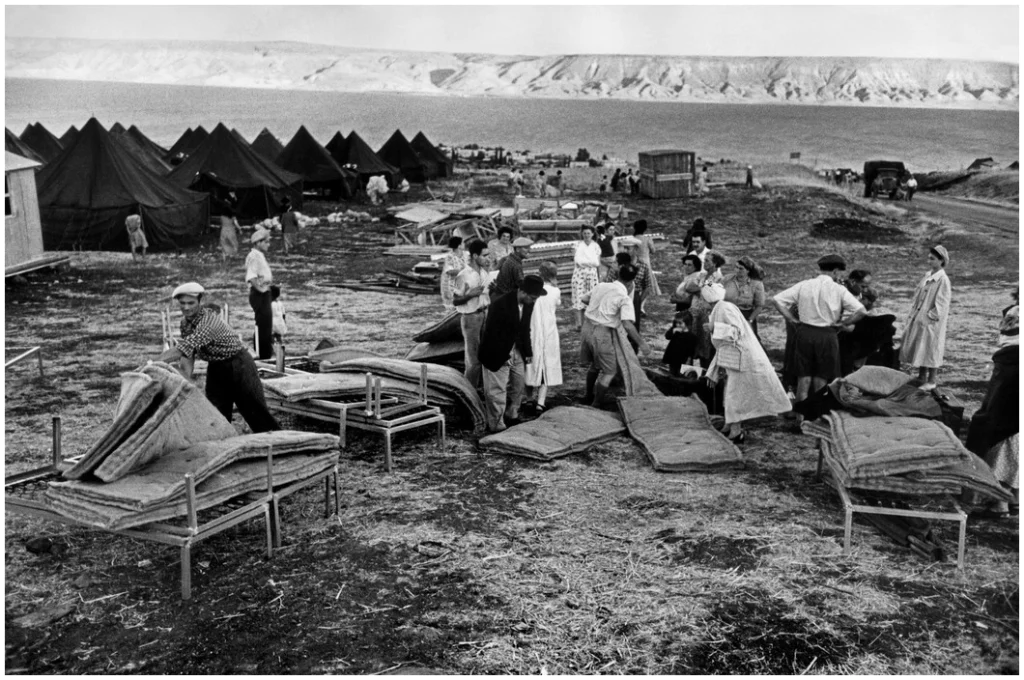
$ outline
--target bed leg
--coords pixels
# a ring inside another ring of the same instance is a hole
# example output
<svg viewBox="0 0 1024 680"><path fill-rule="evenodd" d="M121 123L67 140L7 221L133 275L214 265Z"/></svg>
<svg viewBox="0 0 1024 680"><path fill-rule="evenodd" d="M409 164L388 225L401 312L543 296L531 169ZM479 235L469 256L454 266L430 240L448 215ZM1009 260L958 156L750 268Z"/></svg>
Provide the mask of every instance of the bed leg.
<svg viewBox="0 0 1024 680"><path fill-rule="evenodd" d="M852 533L853 512L850 508L846 508L845 511L844 542L843 553L844 557L849 556L851 551Z"/></svg>
<svg viewBox="0 0 1024 680"><path fill-rule="evenodd" d="M281 548L281 533L279 523L279 517L276 500L270 503L274 506L272 514L269 505L264 507L264 511L267 539L267 556L269 560L273 557L273 551L274 547Z"/></svg>
<svg viewBox="0 0 1024 680"><path fill-rule="evenodd" d="M391 432L385 432L385 466L386 472L390 473L392 470Z"/></svg>
<svg viewBox="0 0 1024 680"><path fill-rule="evenodd" d="M191 545L188 543L182 546L180 551L181 565L181 586L182 600L186 601L191 599Z"/></svg>
<svg viewBox="0 0 1024 680"><path fill-rule="evenodd" d="M963 515L959 521L960 526L959 529L958 554L957 559L957 568L961 570L964 568L966 532L967 528L967 516Z"/></svg>

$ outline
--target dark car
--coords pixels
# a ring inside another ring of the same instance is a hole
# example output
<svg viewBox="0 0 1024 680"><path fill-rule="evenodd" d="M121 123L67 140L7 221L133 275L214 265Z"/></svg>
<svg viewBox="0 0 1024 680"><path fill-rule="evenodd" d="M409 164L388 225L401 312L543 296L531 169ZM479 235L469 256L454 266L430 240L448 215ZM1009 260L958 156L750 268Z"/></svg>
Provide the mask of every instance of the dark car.
<svg viewBox="0 0 1024 680"><path fill-rule="evenodd" d="M865 189L864 197L874 198L885 196L894 200L899 195L901 180L906 173L906 168L903 162L895 161L870 161L865 163L863 177Z"/></svg>

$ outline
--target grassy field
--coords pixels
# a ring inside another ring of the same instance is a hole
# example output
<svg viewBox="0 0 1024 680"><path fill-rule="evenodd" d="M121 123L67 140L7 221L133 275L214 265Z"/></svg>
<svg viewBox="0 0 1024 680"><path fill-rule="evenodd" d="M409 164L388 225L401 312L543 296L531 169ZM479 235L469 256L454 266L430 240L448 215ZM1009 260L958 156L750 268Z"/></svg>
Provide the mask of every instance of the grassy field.
<svg viewBox="0 0 1024 680"><path fill-rule="evenodd" d="M321 493L302 492L283 504L284 548L267 561L260 522L247 522L198 546L194 559L194 600L179 601L177 550L9 514L5 518L5 627L7 673L303 673L670 674L739 673L978 674L1019 672L1019 538L1017 522L970 521L966 568L923 560L857 521L850 556L841 551L843 514L834 491L815 478L816 443L772 418L749 425L744 469L708 474L655 474L638 446L625 436L548 465L478 451L473 436L454 420L444 449L425 432L398 436L393 474L384 473L380 439L356 434L342 453L342 514L324 520ZM942 381L974 412L984 394L999 316L1019 272L1017 239L910 216L897 205L868 202L786 167L758 170L764 191L720 188L706 198L657 201L621 196L622 201L670 239L653 258L665 290L679 282L680 237L694 219L703 216L729 260L748 253L767 268L769 294L810 275L820 254L840 251L853 267L873 270L882 309L905 319L914 286L926 270L925 245L941 241L952 253L953 309ZM40 465L48 458L50 415L63 415L66 455L83 452L106 429L119 391L119 375L160 353L159 312L176 283L196 278L212 291L212 301L229 304L239 329L251 327L241 256L223 266L212 237L205 246L133 264L125 253L74 253L70 270L7 281L5 330L7 346L43 346L46 375L41 379L27 364L7 371L5 438L6 474ZM393 238L385 221L306 229L304 254L283 257L276 239L268 257L289 309L289 352L304 353L324 339L400 358L412 346L411 336L444 315L437 297L350 292L323 284L411 266L414 262L380 254ZM577 339L565 310L560 315L565 386L554 390L550 405L567 404L583 394ZM485 204L510 205L502 175L482 173L457 179ZM658 360L672 305L652 300L645 332ZM778 366L784 339L782 321L773 311L762 318L762 337ZM15 622L20 616L62 608L68 613L49 625L28 628ZM26 540L49 536L60 548L39 556L25 550ZM955 548L955 525L935 522L936 536L949 553ZM578 198L599 198L582 177L572 179ZM305 212L324 215L340 206L314 203ZM285 418L291 428L318 429L314 422Z"/></svg>

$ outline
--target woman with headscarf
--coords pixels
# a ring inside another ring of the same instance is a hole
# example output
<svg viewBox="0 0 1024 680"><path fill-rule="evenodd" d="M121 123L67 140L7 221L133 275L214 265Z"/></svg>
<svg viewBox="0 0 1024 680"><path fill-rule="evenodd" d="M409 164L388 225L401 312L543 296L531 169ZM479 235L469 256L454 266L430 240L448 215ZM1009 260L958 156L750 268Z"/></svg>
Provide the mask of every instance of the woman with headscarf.
<svg viewBox="0 0 1024 680"><path fill-rule="evenodd" d="M742 421L790 412L792 405L771 363L739 308L724 299L725 291L723 285L712 283L701 289L701 297L704 303L712 306L706 330L717 350L707 372L708 379L715 383L725 373L724 406L725 426L723 430L727 437L734 442L745 442Z"/></svg>
<svg viewBox="0 0 1024 680"><path fill-rule="evenodd" d="M585 299L599 282L599 268L601 264L601 249L599 245L594 239L594 229L590 226L583 226L580 230L580 240L574 245L574 268L571 281L572 308L575 319L576 330L581 330L583 321L583 314L587 307Z"/></svg>
<svg viewBox="0 0 1024 680"><path fill-rule="evenodd" d="M945 270L949 262L949 252L940 244L928 250L929 272L918 285L912 302L911 311L905 327L900 355L902 362L918 368L918 379L923 382L919 389L930 390L935 389L937 371L943 362L946 333L951 297L951 284Z"/></svg>
<svg viewBox="0 0 1024 680"><path fill-rule="evenodd" d="M700 277L685 287L686 292L693 294L690 310L692 317L691 331L697 338L696 355L702 366L706 368L710 364L715 352L710 336L704 328L711 310L712 305L708 304L699 293L706 287L715 284L720 284L721 276L720 268L726 264L725 257L716 252L708 251L704 261L704 268Z"/></svg>
<svg viewBox="0 0 1024 680"><path fill-rule="evenodd" d="M763 282L763 272L754 260L747 255L737 260L735 270L732 274L724 278L723 283L725 290L725 300L736 305L747 320L758 338L757 318L763 308L765 300L765 292Z"/></svg>
<svg viewBox="0 0 1024 680"><path fill-rule="evenodd" d="M646 220L641 219L634 222L634 237L640 241L638 248L638 259L646 265L650 272L650 289L648 293L648 297L653 297L660 296L661 292L651 261L651 255L656 249L652 236L646 233L648 225Z"/></svg>
<svg viewBox="0 0 1024 680"><path fill-rule="evenodd" d="M456 236L451 236L448 241L449 252L444 259L440 282L440 289L442 301L445 310L451 312L455 309L453 301L454 295L454 284L459 272L467 266L462 237Z"/></svg>

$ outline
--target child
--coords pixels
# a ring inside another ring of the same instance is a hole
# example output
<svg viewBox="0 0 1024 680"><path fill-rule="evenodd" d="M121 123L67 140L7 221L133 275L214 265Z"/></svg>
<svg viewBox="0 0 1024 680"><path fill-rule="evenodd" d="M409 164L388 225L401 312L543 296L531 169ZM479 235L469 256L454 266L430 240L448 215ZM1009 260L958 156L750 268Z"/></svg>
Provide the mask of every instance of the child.
<svg viewBox="0 0 1024 680"><path fill-rule="evenodd" d="M693 319L689 311L676 313L671 326L665 334L665 338L670 341L663 355L662 362L669 365L670 373L675 376L680 375L682 365L691 363L695 356L697 344L697 338L688 328Z"/></svg>
<svg viewBox="0 0 1024 680"><path fill-rule="evenodd" d="M137 255L137 249L141 249L141 258L145 260L148 243L143 229L142 220L137 208L133 208L126 220L126 226L129 238L129 243L133 260L136 261Z"/></svg>
<svg viewBox="0 0 1024 680"><path fill-rule="evenodd" d="M280 287L272 284L270 288L272 301L271 304L273 321L272 322L272 335L275 343L283 345L283 337L287 333L286 318L286 312L283 303L280 299L281 291Z"/></svg>

